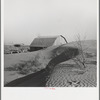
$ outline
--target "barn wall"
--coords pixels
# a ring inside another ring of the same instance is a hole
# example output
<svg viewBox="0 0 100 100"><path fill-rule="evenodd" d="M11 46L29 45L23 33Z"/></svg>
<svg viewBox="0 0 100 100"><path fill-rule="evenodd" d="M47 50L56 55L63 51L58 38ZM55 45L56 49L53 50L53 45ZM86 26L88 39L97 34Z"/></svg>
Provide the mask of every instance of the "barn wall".
<svg viewBox="0 0 100 100"><path fill-rule="evenodd" d="M53 45L57 45L66 44L66 42L60 35L55 41Z"/></svg>
<svg viewBox="0 0 100 100"><path fill-rule="evenodd" d="M60 45L60 37L57 37L57 38L53 44L54 45Z"/></svg>

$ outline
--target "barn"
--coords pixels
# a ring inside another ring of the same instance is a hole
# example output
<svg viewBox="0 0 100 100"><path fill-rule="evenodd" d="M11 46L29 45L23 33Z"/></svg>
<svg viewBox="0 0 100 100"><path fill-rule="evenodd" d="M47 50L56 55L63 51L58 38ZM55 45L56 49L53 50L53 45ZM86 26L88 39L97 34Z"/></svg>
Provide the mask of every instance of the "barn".
<svg viewBox="0 0 100 100"><path fill-rule="evenodd" d="M30 45L30 51L35 51L45 48L52 46L60 45L68 43L67 42L67 41L65 37L61 35L57 36L47 36L49 37L44 36L40 36L34 39Z"/></svg>

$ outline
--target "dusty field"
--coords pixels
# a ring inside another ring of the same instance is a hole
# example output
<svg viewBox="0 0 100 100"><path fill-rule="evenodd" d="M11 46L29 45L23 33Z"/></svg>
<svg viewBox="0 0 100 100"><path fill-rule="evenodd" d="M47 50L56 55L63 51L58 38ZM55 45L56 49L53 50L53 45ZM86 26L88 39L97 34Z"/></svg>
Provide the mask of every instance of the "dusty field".
<svg viewBox="0 0 100 100"><path fill-rule="evenodd" d="M80 69L80 66L79 66L71 59L67 61L65 61L55 66L53 71L49 77L48 82L47 80L46 86L51 87L95 87L97 84L97 75L96 77L97 72L97 68L96 63L97 63L96 56L96 41L84 41L86 42L82 42L83 50L84 48L86 62L85 63L86 67L85 70ZM66 48L66 46L70 46L75 47L77 46L73 43L68 43L70 44L64 45L60 48L54 47L50 47L46 49L41 51L28 53L24 54L6 55L5 56L5 68L12 67L17 64L21 62L21 61L25 61L25 62L29 61L33 59L34 60L37 54L39 55L38 60L40 64L41 65L37 66L40 70L45 68L51 59L55 58L56 57L62 53ZM13 71L5 70L4 76L5 84L11 81L20 77L27 76L28 74L23 75L18 73L18 71ZM31 63L28 63L28 67L29 65ZM36 68L36 66L32 66L34 67ZM34 73L36 72L31 72ZM60 59L62 59L61 57ZM32 83L32 80L31 81ZM28 85L28 82L27 83Z"/></svg>
<svg viewBox="0 0 100 100"><path fill-rule="evenodd" d="M83 70L79 68L81 67L77 65L73 60L69 60L59 64L55 67L51 75L50 74L50 79L47 81L46 86L49 87L96 87L97 85L97 65L96 50L96 41L86 41L82 44L85 54L86 52L85 58L86 62L85 63L86 68ZM73 43L71 44L67 44L71 46L76 46Z"/></svg>
<svg viewBox="0 0 100 100"><path fill-rule="evenodd" d="M29 74L34 73L37 71L39 70L37 69L41 69L45 68L48 63L52 58L52 56L51 51L56 48L58 47L56 46L54 47L50 48L52 47L50 47L45 50L43 50L32 52L25 53L15 54L8 54L6 55L5 53L4 58L4 84L8 83L18 78L20 78L28 75ZM20 66L25 65L26 61L27 62L27 66L26 67L34 67L32 68L36 70L28 73L28 74L23 74L19 73L19 71L15 69L16 66L18 67L22 67ZM41 65L35 66L33 65L31 66L31 61L32 63L35 59L36 58L37 62ZM37 55L39 57L36 57ZM23 63L24 61L25 63ZM13 67L14 69L12 69Z"/></svg>
<svg viewBox="0 0 100 100"><path fill-rule="evenodd" d="M51 76L50 77L50 78L46 84L47 87L96 87L97 84L96 81L97 83L96 76L97 73L96 72L97 70L95 65L90 64L86 65L88 66L85 70L84 72L84 70L80 70L79 66L78 68L77 65L65 64L59 64L54 70Z"/></svg>

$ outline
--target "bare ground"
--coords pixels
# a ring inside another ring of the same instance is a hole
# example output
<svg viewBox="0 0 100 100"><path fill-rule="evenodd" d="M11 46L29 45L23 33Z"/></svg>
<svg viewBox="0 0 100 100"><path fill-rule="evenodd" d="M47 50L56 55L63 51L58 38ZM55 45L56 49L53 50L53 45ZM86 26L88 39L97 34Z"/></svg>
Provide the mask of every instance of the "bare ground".
<svg viewBox="0 0 100 100"><path fill-rule="evenodd" d="M43 86L52 87L96 87L97 83L97 79L96 73L97 75L97 71L96 62L97 64L96 57L96 41L86 41L84 45L84 48L88 46L89 47L85 52L87 53L86 58L87 59L86 66L85 70L81 70L79 66L78 66L71 60L66 61L66 60L67 59L60 55L62 54L65 49L66 51L66 46L71 46L71 47L75 46L73 43L66 45L63 46L63 49L62 47L58 48L57 47L52 49L51 47L46 50L44 50L44 53L42 53L42 58L39 60L42 61L44 66L46 66L50 60L52 61L52 63L56 61L58 61L53 65L52 69L53 69L52 73L48 74L50 73L44 69L38 72L28 75L24 77L19 75L12 79L12 80L16 79L15 81L10 82L11 80L8 82L12 83L8 86L30 86L28 87L32 86L32 87L36 86L45 87ZM5 71L5 80L9 77L10 80L12 75L13 78L14 72L9 73L7 77L7 71ZM46 55L44 60L40 60L44 57L43 55ZM52 57L50 56L53 52L54 57ZM56 60L51 60L50 57L53 59L53 58ZM32 53L31 55L30 53L31 57L33 57ZM18 79L17 78L19 77L23 77ZM63 54L64 56L66 55L64 54ZM24 56L23 58L25 59ZM55 59L56 57L57 59ZM46 64L45 62L46 60ZM64 63L61 63L62 62ZM7 66L7 63L6 64Z"/></svg>
<svg viewBox="0 0 100 100"><path fill-rule="evenodd" d="M92 64L88 65L88 66L85 70L81 70L78 66L77 68L77 65L65 64L61 64L57 66L56 67L51 75L49 80L47 81L46 86L49 87L96 87L97 83L95 82L97 82L96 77L96 70L97 70L95 66L96 65L90 65Z"/></svg>

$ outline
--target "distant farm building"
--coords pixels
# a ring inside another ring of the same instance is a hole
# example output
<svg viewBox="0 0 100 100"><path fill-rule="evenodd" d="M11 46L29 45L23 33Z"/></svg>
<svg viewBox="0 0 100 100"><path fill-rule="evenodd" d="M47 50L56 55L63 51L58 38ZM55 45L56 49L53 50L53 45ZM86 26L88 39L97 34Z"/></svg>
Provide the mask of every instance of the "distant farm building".
<svg viewBox="0 0 100 100"><path fill-rule="evenodd" d="M65 37L61 35L57 36L51 37L47 36L49 37L38 37L34 39L30 45L30 51L34 51L38 50L52 46L60 45L68 43L67 42L67 41Z"/></svg>
<svg viewBox="0 0 100 100"><path fill-rule="evenodd" d="M28 52L29 48L29 46L21 44L15 44L13 45L4 45L4 54L10 54L23 53Z"/></svg>

